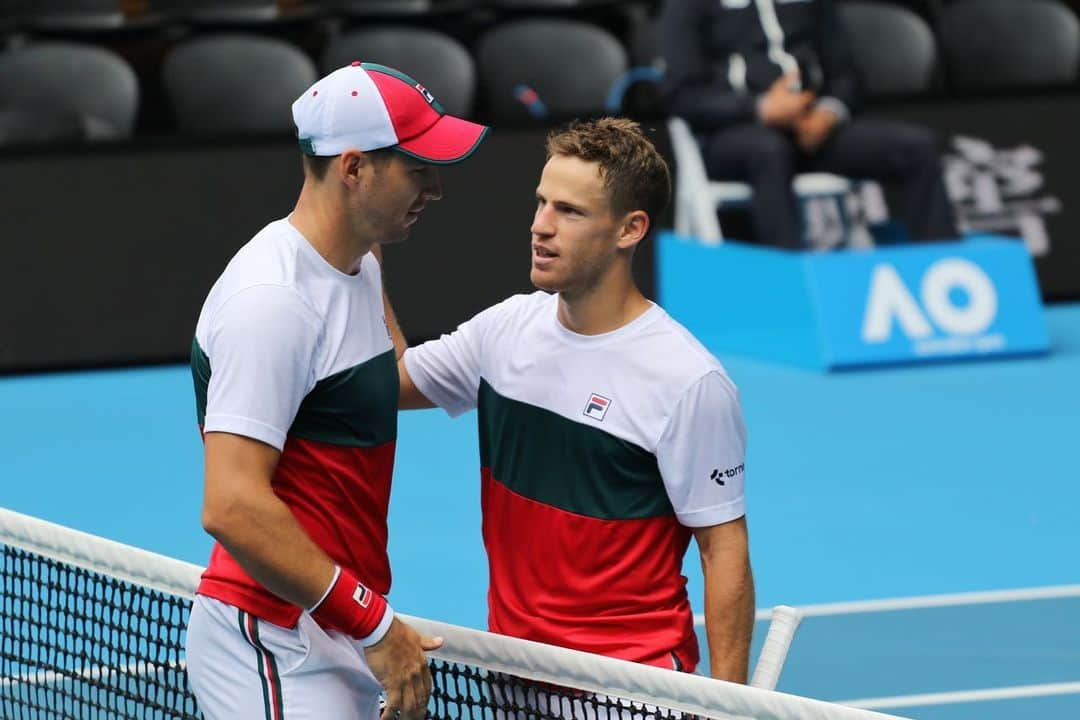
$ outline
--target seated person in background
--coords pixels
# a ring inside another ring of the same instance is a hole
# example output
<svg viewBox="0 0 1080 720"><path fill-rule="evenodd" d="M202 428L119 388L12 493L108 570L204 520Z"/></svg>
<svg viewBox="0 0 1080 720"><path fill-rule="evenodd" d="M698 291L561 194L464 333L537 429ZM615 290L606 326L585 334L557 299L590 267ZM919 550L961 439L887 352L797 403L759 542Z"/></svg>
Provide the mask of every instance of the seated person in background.
<svg viewBox="0 0 1080 720"><path fill-rule="evenodd" d="M905 201L897 214L914 239L945 239L957 236L934 134L922 127L895 121L852 117L858 105L857 81L847 42L837 18L833 0L665 0L660 19L660 42L667 69L662 91L669 113L685 118L698 136L708 174L715 179L747 181L753 188L752 223L759 242L789 248L803 248L798 210L790 185L795 172L829 172L855 178L899 182Z"/></svg>

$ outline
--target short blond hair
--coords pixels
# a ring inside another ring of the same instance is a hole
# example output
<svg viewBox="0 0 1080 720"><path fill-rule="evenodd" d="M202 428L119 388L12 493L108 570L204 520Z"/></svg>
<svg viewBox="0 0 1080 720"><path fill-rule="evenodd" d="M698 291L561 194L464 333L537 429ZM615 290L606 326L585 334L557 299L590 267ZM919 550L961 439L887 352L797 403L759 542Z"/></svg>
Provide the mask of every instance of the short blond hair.
<svg viewBox="0 0 1080 720"><path fill-rule="evenodd" d="M554 131L547 136L547 160L555 155L581 158L585 161L598 163L613 214L622 215L635 210L644 210L654 224L667 207L671 197L671 179L668 165L635 121L625 118L606 117L587 121L575 120L563 129Z"/></svg>

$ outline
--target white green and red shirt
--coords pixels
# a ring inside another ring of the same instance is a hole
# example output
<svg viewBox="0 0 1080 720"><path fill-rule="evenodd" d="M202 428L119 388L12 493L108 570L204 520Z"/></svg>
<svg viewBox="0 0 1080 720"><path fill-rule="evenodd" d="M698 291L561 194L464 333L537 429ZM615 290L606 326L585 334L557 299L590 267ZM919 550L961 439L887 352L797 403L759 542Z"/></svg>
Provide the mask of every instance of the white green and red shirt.
<svg viewBox="0 0 1080 720"><path fill-rule="evenodd" d="M420 392L453 416L477 407L482 480L483 536L489 560L489 627L494 632L665 667L694 668L700 658L681 566L693 529L728 522L744 515L744 457L746 437L737 391L718 361L678 323L655 305L627 325L606 334L585 337L567 330L557 318L557 296L541 292L515 296L482 312L448 335L406 351L405 366Z"/></svg>
<svg viewBox="0 0 1080 720"><path fill-rule="evenodd" d="M191 358L199 424L204 432L226 432L253 438L282 451L271 486L313 541L335 561L381 595L389 590L391 578L387 552L387 514L397 431L398 378L392 341L385 321L380 268L374 255L364 255L355 274L344 274L329 264L285 218L269 224L236 253L209 293L198 320ZM249 576L220 544L215 544L197 592L230 604L275 624L293 627L302 610L269 592Z"/></svg>

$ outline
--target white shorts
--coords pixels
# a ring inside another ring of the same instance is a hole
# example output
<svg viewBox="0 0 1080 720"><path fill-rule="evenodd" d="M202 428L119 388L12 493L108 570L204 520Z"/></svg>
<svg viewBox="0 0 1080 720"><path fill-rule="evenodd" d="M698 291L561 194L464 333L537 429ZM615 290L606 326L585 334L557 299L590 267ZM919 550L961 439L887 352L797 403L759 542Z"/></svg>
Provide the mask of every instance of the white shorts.
<svg viewBox="0 0 1080 720"><path fill-rule="evenodd" d="M187 630L186 647L187 665L190 685L206 720L378 720L382 688L368 667L362 647L357 640L338 632L324 630L305 612L294 629L285 628L257 618L231 605L200 595L195 598Z"/></svg>

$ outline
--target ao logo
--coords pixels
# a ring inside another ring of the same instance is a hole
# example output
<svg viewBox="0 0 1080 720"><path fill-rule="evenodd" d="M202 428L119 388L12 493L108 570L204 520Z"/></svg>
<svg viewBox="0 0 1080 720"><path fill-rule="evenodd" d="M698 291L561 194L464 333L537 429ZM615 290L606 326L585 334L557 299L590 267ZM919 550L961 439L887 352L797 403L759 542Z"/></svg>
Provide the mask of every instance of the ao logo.
<svg viewBox="0 0 1080 720"><path fill-rule="evenodd" d="M919 293L922 309L892 265L882 264L874 268L862 330L862 339L869 344L889 341L894 317L905 335L912 339L926 339L934 333L930 320L946 334L968 336L983 332L992 324L997 314L998 303L996 290L990 278L974 263L956 258L949 258L934 262L923 276ZM956 289L966 293L967 301L962 305L955 304L951 295Z"/></svg>

